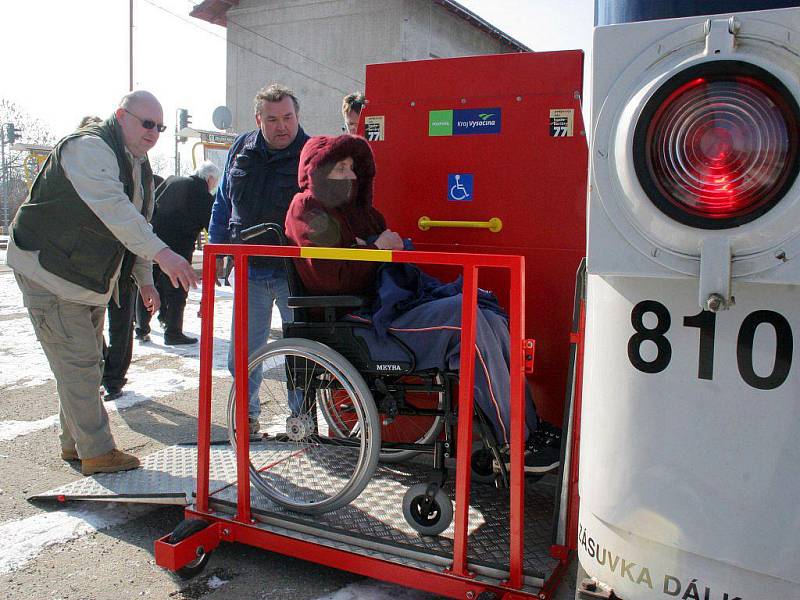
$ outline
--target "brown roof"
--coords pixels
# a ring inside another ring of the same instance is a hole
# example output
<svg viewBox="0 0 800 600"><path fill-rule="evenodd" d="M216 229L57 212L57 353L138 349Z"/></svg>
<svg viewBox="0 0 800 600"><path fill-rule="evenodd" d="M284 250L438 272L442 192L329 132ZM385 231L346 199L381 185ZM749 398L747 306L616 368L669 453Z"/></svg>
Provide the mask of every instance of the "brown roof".
<svg viewBox="0 0 800 600"><path fill-rule="evenodd" d="M521 52L527 52L531 49L492 25L477 15L453 0L431 0L450 12L462 18L472 25L484 31L514 50ZM229 8L239 4L239 0L204 0L193 8L190 15L217 25L226 26L227 22L226 14Z"/></svg>

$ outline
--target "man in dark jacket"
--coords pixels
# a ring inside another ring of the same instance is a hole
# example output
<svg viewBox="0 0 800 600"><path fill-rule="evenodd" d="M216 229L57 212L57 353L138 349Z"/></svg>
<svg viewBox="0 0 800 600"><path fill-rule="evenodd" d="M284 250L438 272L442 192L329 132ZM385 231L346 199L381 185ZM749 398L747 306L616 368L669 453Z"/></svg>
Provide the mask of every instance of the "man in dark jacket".
<svg viewBox="0 0 800 600"><path fill-rule="evenodd" d="M308 137L299 125L299 102L291 90L278 84L272 84L259 91L254 101L255 119L259 129L240 135L230 148L226 164L213 207L209 233L210 243L241 243L240 231L262 223L283 224L290 201L298 189L297 176L300 153ZM293 315L287 305L289 290L281 258L249 258L248 277L248 347L252 352L265 343L270 332L273 304L277 305L283 321L291 321ZM250 430L254 435L259 429L258 417L260 413L259 390L262 379L261 370L254 370L249 377L249 404ZM272 234L267 233L246 242L258 244L274 244L276 240ZM228 362L229 371L234 374L233 327L232 323ZM222 259L218 263L218 279L222 277Z"/></svg>
<svg viewBox="0 0 800 600"><path fill-rule="evenodd" d="M104 361L102 384L105 391L103 401L114 401L123 395L123 388L127 382L126 376L132 360L134 329L134 317L138 299L139 304L145 308L144 302L137 292L137 283L132 276L118 281L119 295L108 303L107 316L108 342L103 339L103 349L102 353ZM153 173L153 188L157 189L164 179Z"/></svg>
<svg viewBox="0 0 800 600"><path fill-rule="evenodd" d="M152 221L153 231L176 253L191 262L196 239L201 230L208 227L214 198L211 191L215 189L220 177L220 170L213 162L205 161L190 177L170 176L156 191L156 206ZM168 278L156 264L153 269L153 278L161 299L159 319L164 324L164 343L168 345L195 344L197 339L183 334L183 315L188 292L180 287L174 288ZM151 315L141 300L136 303L136 338L141 341L149 341Z"/></svg>

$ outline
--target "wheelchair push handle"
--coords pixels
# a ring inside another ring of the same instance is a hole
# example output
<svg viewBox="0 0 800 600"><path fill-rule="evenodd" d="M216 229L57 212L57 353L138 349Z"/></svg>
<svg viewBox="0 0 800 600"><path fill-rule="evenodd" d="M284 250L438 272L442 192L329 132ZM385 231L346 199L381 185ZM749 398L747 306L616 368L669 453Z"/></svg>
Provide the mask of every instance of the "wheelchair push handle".
<svg viewBox="0 0 800 600"><path fill-rule="evenodd" d="M261 223L261 224L250 227L241 231L240 234L240 239L243 241L247 241L263 234L271 230L277 237L280 245L286 245L285 237L282 229L279 224L271 223Z"/></svg>

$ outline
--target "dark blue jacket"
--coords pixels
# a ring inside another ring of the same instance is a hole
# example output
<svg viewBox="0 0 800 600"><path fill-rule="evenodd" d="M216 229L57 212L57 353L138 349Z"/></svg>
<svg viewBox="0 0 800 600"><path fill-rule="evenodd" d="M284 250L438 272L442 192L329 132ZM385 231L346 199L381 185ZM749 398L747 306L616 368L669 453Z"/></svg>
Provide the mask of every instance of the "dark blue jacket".
<svg viewBox="0 0 800 600"><path fill-rule="evenodd" d="M275 151L269 150L260 129L240 135L231 146L213 207L209 232L211 243L239 243L241 230L261 223L270 222L283 225L288 207L294 195L299 191L297 176L300 152L309 138L300 127L296 138L286 149ZM250 266L282 270L282 261L278 258L250 259ZM252 239L245 243L264 244L275 244L276 240L268 233Z"/></svg>

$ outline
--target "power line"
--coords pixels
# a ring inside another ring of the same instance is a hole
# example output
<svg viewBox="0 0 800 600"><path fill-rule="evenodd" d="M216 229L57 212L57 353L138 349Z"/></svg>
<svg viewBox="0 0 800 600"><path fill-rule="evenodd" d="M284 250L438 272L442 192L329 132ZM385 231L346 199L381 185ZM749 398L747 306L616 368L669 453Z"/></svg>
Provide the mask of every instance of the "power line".
<svg viewBox="0 0 800 600"><path fill-rule="evenodd" d="M198 24L180 15L175 13L151 0L143 0L148 4L180 20L209 34L219 38L236 47L252 54L267 61L283 67L323 86L337 91L343 94L349 93L349 91L320 80L289 65L281 62L271 57L259 53L251 49L231 41L225 37L199 26ZM322 66L338 73L335 69L328 67L322 63L316 63ZM276 43L262 35L255 33L259 37L261 37L271 42ZM348 76L347 77L359 83L364 83L360 81ZM302 55L293 51L295 54ZM313 59L307 59L313 61Z"/></svg>

